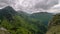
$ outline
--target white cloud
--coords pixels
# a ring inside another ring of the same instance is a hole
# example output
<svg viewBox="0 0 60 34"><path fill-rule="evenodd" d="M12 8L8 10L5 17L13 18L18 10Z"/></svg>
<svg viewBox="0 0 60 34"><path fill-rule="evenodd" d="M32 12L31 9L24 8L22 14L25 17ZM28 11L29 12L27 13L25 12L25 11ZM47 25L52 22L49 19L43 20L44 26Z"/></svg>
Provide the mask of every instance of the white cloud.
<svg viewBox="0 0 60 34"><path fill-rule="evenodd" d="M48 10L47 11L47 12L54 13L60 13L60 0L59 1L59 3L58 4L53 6L53 7Z"/></svg>
<svg viewBox="0 0 60 34"><path fill-rule="evenodd" d="M40 11L45 12L47 10L49 12L53 12L58 9L59 7L60 9L60 4L58 4L58 0L37 0L39 1L35 0L0 0L0 8L10 5L8 6L12 6L15 10L26 10L28 12L32 13L33 12L40 12L38 11L42 12ZM56 7L57 9L55 9ZM59 1L59 3L60 3L60 2ZM51 9L51 7L52 7L52 8ZM54 11L53 10L54 8ZM30 11L31 11L32 12L30 12Z"/></svg>
<svg viewBox="0 0 60 34"><path fill-rule="evenodd" d="M47 10L47 12L52 13L60 13L60 9L51 9Z"/></svg>

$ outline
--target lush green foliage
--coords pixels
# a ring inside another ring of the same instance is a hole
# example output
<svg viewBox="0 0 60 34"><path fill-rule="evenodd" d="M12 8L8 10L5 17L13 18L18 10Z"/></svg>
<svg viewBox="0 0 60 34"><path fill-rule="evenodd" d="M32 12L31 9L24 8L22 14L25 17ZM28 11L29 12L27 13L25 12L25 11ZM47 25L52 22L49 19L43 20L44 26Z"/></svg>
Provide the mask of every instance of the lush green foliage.
<svg viewBox="0 0 60 34"><path fill-rule="evenodd" d="M9 33L10 31L10 34L45 34L47 30L47 29L46 25L44 25L42 20L46 21L44 20L46 19L39 20L42 18L38 18L36 17L41 17L43 15L39 16L33 16L37 18L32 18L32 16L27 16L27 14L21 13L20 14L15 11L10 7L9 6L5 8L0 11L0 27L3 27L7 29ZM49 19L46 20L48 21ZM46 16L48 17L48 15ZM49 18L51 18L50 16Z"/></svg>
<svg viewBox="0 0 60 34"><path fill-rule="evenodd" d="M41 12L39 13L34 13L30 15L30 18L34 18L35 19L39 21L37 22L41 21L43 23L41 24L48 25L48 23L51 19L53 15L50 13L45 12Z"/></svg>
<svg viewBox="0 0 60 34"><path fill-rule="evenodd" d="M60 14L58 14L54 15L54 16L50 22L49 25L48 30L46 34L60 34Z"/></svg>

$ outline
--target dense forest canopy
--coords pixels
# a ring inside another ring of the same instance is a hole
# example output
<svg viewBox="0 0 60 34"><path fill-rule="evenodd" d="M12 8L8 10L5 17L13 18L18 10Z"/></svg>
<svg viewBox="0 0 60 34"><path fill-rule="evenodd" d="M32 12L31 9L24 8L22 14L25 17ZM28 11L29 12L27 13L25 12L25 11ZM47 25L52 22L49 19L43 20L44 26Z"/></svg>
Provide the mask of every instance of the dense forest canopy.
<svg viewBox="0 0 60 34"><path fill-rule="evenodd" d="M8 31L5 32L9 33L8 32L11 34L45 34L46 33L49 20L51 20L51 19L53 15L50 13L46 13L40 12L42 13L35 13L37 14L33 13L35 14L30 14L30 15L23 12L16 12L12 7L8 6L0 10L0 27L2 27ZM4 30L3 29L3 31L4 31Z"/></svg>

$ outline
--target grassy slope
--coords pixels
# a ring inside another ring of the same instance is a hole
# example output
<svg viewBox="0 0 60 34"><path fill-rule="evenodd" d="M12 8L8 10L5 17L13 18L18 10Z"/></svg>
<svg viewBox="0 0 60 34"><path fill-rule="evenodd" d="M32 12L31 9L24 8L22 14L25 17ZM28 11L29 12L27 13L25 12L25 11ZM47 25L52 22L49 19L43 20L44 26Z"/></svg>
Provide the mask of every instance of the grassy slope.
<svg viewBox="0 0 60 34"><path fill-rule="evenodd" d="M60 34L60 14L56 14L56 16L55 14L52 20L51 20L49 24L49 28L46 34Z"/></svg>
<svg viewBox="0 0 60 34"><path fill-rule="evenodd" d="M52 26L46 34L60 34L60 25L56 25L58 26Z"/></svg>

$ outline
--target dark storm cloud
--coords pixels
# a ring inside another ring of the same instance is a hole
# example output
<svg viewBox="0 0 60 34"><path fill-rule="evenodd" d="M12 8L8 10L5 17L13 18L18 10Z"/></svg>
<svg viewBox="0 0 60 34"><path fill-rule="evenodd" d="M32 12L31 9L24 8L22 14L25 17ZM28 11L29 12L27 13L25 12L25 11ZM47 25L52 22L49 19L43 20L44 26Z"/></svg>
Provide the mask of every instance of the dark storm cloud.
<svg viewBox="0 0 60 34"><path fill-rule="evenodd" d="M34 7L34 8L39 9L44 9L45 10L50 8L57 4L58 4L58 0L43 0L42 2L38 2Z"/></svg>

